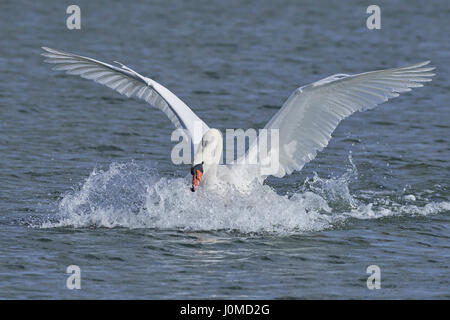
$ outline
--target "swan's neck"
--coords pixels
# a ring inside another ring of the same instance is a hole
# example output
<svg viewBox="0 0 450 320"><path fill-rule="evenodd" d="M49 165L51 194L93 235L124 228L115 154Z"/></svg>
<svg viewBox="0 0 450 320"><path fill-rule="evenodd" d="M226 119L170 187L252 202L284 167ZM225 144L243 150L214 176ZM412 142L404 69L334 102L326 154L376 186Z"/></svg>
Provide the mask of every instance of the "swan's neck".
<svg viewBox="0 0 450 320"><path fill-rule="evenodd" d="M214 150L208 150L207 154L208 156L204 158L204 184L215 184L217 181L217 170L221 160L222 154L222 144L220 143L216 143L218 144L214 146Z"/></svg>
<svg viewBox="0 0 450 320"><path fill-rule="evenodd" d="M209 129L202 139L202 143L199 145L199 148L194 158L194 166L201 163L203 164L203 175L201 183L204 184L215 184L217 181L217 170L222 158L222 151L223 145L222 136L219 130L215 129Z"/></svg>

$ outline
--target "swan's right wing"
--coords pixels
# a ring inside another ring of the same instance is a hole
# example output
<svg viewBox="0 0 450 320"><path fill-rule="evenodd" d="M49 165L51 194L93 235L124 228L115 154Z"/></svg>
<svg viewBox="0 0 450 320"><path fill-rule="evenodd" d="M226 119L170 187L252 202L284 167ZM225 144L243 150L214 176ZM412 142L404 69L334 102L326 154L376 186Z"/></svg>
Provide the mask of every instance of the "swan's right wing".
<svg viewBox="0 0 450 320"><path fill-rule="evenodd" d="M162 85L151 79L143 76L122 64L118 63L121 67L117 67L100 61L85 57L52 49L46 47L42 47L46 52L41 54L47 58L45 62L56 64L53 70L62 70L69 74L78 75L83 78L89 79L106 86L128 97L135 96L147 102L151 105L163 111L175 126L175 127L187 130L195 147L200 142L203 135L209 128L188 106L175 95Z"/></svg>
<svg viewBox="0 0 450 320"><path fill-rule="evenodd" d="M355 112L370 109L415 87L423 87L423 82L430 81L434 74L429 72L435 68L425 67L430 61L425 62L405 67L368 72L354 75L348 75L342 74L334 75L298 89L291 95L281 108L268 123L264 128L279 130L279 142L278 147L279 165L276 171L271 175L281 177L295 170L301 170L305 164L315 158L317 152L326 147L331 138L331 134L342 120Z"/></svg>

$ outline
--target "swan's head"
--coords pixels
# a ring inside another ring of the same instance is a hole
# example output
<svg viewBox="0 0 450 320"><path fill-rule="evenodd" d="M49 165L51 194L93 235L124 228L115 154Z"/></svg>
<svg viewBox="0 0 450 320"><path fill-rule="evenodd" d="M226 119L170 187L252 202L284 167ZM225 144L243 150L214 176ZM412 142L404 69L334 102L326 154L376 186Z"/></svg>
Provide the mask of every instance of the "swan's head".
<svg viewBox="0 0 450 320"><path fill-rule="evenodd" d="M196 191L202 179L207 180L210 182L215 180L216 169L220 162L222 155L223 141L221 132L216 129L209 129L203 136L201 142L198 147L191 170L191 174L193 175L191 191Z"/></svg>

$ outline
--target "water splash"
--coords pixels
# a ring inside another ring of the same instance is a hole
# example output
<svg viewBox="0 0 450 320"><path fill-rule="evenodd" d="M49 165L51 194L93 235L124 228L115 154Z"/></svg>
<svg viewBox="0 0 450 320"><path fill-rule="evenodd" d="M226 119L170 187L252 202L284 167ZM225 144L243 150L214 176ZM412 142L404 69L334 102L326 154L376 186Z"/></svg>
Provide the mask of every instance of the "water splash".
<svg viewBox="0 0 450 320"><path fill-rule="evenodd" d="M63 227L83 228L88 227L112 227L199 230L217 230L236 231L246 233L270 233L285 234L317 231L332 228L344 222L349 218L370 219L396 215L428 215L450 210L450 202L429 203L421 207L412 203L403 204L390 201L362 201L351 194L349 184L357 178L357 168L348 157L351 165L345 174L337 178L323 179L316 174L311 178L306 180L302 188L294 193L281 195L268 185L253 184L244 192L226 184L221 184L213 191L201 188L194 194L189 189L189 182L187 178L161 177L155 168L135 163L111 164L108 170L94 170L79 189L66 194L60 202L57 217L42 224L42 228Z"/></svg>

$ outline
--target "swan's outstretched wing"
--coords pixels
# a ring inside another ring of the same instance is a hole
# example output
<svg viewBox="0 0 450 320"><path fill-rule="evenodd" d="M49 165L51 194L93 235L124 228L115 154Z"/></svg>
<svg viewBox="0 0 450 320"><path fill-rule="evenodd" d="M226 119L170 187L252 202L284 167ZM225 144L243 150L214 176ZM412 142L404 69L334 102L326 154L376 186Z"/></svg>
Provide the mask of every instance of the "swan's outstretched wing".
<svg viewBox="0 0 450 320"><path fill-rule="evenodd" d="M41 47L47 52L41 54L47 58L45 62L56 64L53 70L62 70L69 74L78 75L84 78L89 79L104 85L128 97L135 96L146 101L151 105L163 111L177 128L181 128L187 130L195 146L199 143L204 133L208 130L208 126L199 118L195 114L190 108L169 90L152 79L143 76L122 64L118 67L89 58L59 51L45 47Z"/></svg>
<svg viewBox="0 0 450 320"><path fill-rule="evenodd" d="M399 93L409 91L415 87L422 87L424 82L429 81L434 74L429 72L435 68L425 67L429 61L405 67L375 71L353 75L337 74L295 90L282 107L267 124L264 128L271 129L279 129L279 167L274 176L281 177L295 170L301 170L305 164L315 158L317 152L326 147L331 138L331 134L336 128L341 120L356 112L373 108L391 98L397 97Z"/></svg>

